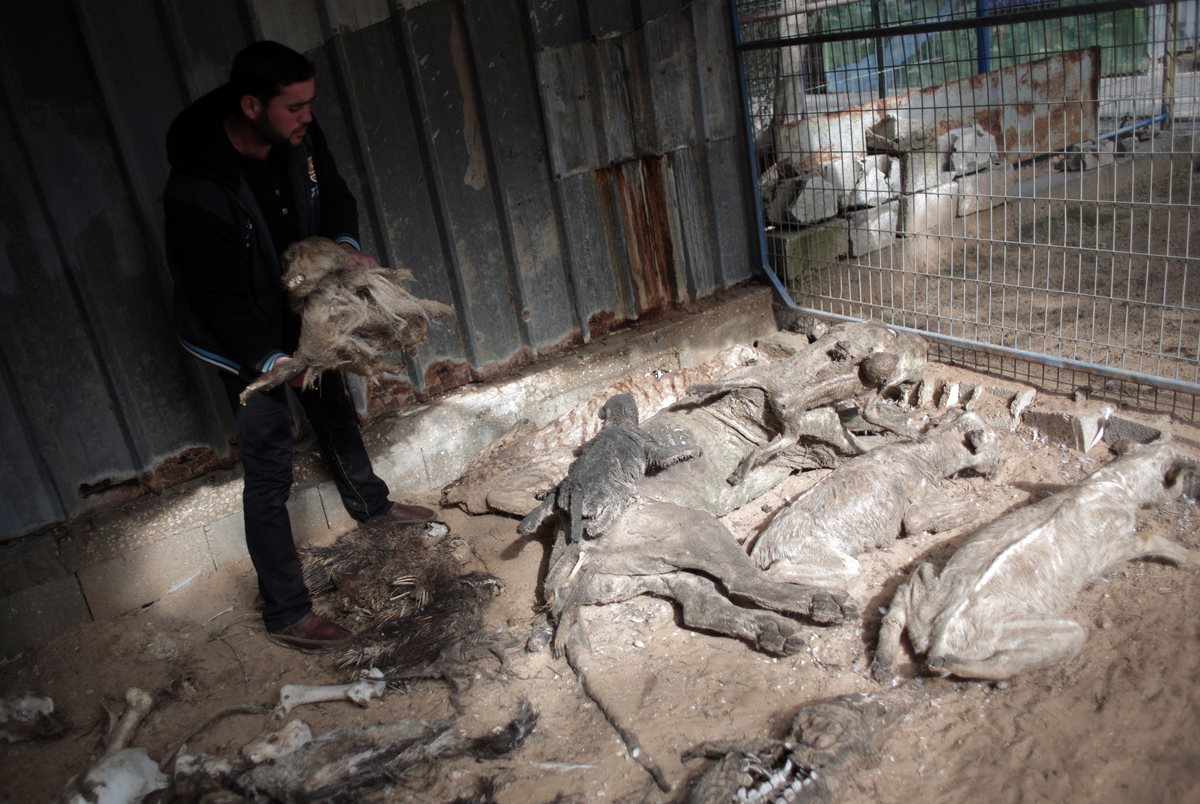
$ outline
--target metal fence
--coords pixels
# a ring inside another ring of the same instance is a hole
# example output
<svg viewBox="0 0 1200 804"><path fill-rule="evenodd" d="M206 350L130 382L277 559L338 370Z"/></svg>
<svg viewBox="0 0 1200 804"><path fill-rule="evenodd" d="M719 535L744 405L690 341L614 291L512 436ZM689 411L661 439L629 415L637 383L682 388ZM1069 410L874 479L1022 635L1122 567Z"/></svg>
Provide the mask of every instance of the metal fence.
<svg viewBox="0 0 1200 804"><path fill-rule="evenodd" d="M919 331L935 343L938 359L1037 382L1056 391L1088 386L1093 395L1196 419L1200 380L1200 141L1200 74L1197 70L1197 2L1075 4L1021 0L872 0L740 0L732 4L761 204L762 246L768 272L794 309L827 317L872 318Z"/></svg>

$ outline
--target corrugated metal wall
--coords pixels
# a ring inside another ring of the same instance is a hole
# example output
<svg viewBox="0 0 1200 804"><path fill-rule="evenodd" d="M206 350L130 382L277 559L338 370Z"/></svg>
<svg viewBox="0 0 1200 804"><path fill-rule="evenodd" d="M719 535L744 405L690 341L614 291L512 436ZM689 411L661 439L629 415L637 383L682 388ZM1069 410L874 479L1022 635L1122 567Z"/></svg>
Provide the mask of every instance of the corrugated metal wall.
<svg viewBox="0 0 1200 804"><path fill-rule="evenodd" d="M228 456L228 414L209 377L176 347L170 320L158 198L167 174L163 134L184 105L224 80L231 56L252 38L274 38L307 53L318 65L318 114L361 205L365 246L386 263L412 268L421 294L455 304L458 320L436 330L411 363L408 377L372 399L374 411L417 392L434 393L570 346L669 304L702 297L750 277L752 209L726 3L721 0L477 0L185 2L178 0L46 0L7 7L0 35L0 226L4 247L0 255L0 538L12 537L79 512L123 486L156 484Z"/></svg>

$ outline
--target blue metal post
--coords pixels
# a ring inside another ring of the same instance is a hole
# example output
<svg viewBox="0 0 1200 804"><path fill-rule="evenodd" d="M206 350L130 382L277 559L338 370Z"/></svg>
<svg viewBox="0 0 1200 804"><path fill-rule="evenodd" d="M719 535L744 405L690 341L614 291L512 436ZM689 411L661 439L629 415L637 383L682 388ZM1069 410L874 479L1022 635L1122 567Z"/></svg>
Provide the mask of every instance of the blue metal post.
<svg viewBox="0 0 1200 804"><path fill-rule="evenodd" d="M988 73L990 66L990 28L986 25L980 25L976 30L978 74ZM988 16L991 4L990 0L976 0L978 18L982 19Z"/></svg>

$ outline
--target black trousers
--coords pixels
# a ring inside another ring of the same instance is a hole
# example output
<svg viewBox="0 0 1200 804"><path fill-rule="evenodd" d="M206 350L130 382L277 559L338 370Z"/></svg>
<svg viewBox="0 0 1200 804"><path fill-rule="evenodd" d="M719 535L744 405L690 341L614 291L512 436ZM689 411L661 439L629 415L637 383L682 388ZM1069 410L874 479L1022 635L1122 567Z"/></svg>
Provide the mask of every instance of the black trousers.
<svg viewBox="0 0 1200 804"><path fill-rule="evenodd" d="M258 577L259 589L264 602L263 618L268 629L280 628L297 621L311 610L310 598L304 584L286 505L293 481L293 440L286 386L252 396L243 407L237 397L247 385L241 378L222 372L222 380L233 409L244 473L243 507L247 548ZM358 521L386 512L391 506L387 485L375 475L361 437L355 412L341 373L327 371L312 390L294 390L305 411L347 512Z"/></svg>

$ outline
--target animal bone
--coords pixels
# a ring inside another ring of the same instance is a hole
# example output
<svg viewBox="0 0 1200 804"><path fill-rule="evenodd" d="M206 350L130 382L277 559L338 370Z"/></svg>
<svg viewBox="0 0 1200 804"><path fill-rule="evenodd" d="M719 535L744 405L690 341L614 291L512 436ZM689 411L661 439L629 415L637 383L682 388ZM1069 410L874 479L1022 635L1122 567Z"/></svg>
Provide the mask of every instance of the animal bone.
<svg viewBox="0 0 1200 804"><path fill-rule="evenodd" d="M248 386L239 397L242 405L255 393L273 388L303 374L305 387L311 387L322 373L329 370L347 370L369 379L381 372L403 373L404 369L383 358L385 353L402 351L425 340L430 320L452 314L454 309L442 303L414 297L400 285L413 277L404 269L368 268L355 265L343 248L327 239L312 236L290 246L283 254L283 283L302 321L299 344L290 361L281 361Z"/></svg>
<svg viewBox="0 0 1200 804"><path fill-rule="evenodd" d="M1119 563L1140 558L1160 558L1184 566L1197 566L1196 554L1160 535L1134 533L1138 509L1163 503L1182 494L1198 465L1164 444L1142 446L1121 444L1121 456L1071 488L1010 513L977 531L954 554L940 573L924 562L897 590L881 626L872 674L879 681L893 676L903 632L927 670L969 678L1004 679L1022 671L1056 665L1077 656L1087 637L1082 625L1063 616L1081 588Z"/></svg>
<svg viewBox="0 0 1200 804"><path fill-rule="evenodd" d="M51 698L35 696L32 692L0 699L0 738L10 743L24 740L53 738L61 735L66 727L54 713L54 703Z"/></svg>
<svg viewBox="0 0 1200 804"><path fill-rule="evenodd" d="M150 694L136 687L129 687L126 692L125 697L127 706L119 721L108 737L106 743L106 755L114 753L128 746L141 723L148 714L153 706L154 700Z"/></svg>
<svg viewBox="0 0 1200 804"><path fill-rule="evenodd" d="M619 394L610 398L598 413L604 423L599 433L585 444L556 490L549 493L540 505L522 520L517 529L521 535L531 534L559 510L570 518L569 540L576 542L585 537L594 539L604 535L615 521L636 496L636 485L648 469L660 469L700 456L700 449L687 445L673 445L662 443L638 426L638 411L635 399L630 394Z"/></svg>
<svg viewBox="0 0 1200 804"><path fill-rule="evenodd" d="M877 322L869 321L835 326L784 364L747 367L733 371L717 383L696 385L687 389L685 400L702 403L713 396L756 387L764 392L781 429L771 442L755 449L726 480L732 485L740 484L750 470L806 440L816 439L830 444L844 455L861 454L864 450L840 425L832 411L819 409L850 400L863 403L904 383L916 381L926 361L926 344L916 335L891 329Z"/></svg>
<svg viewBox="0 0 1200 804"><path fill-rule="evenodd" d="M371 700L381 698L386 690L386 683L383 679L383 673L375 667L362 672L359 680L353 683L337 685L310 685L284 684L280 690L280 701L276 709L276 716L281 718L286 716L291 710L299 706L316 703L339 701L349 701L363 707L367 707Z"/></svg>
<svg viewBox="0 0 1200 804"><path fill-rule="evenodd" d="M940 480L970 468L985 475L996 471L1002 458L998 435L974 412L948 418L918 441L885 445L845 462L777 514L755 542L750 554L761 569L773 569L772 578L830 588L843 588L861 571L854 556L868 549L889 546L903 531L921 533L920 526L961 524L973 509L959 505L946 522L925 516L928 495Z"/></svg>
<svg viewBox="0 0 1200 804"><path fill-rule="evenodd" d="M275 760L287 755L313 740L313 735L310 726L302 720L291 720L281 729L267 734L243 746L240 753L243 757L255 765L270 760ZM361 705L366 705L364 700Z"/></svg>

